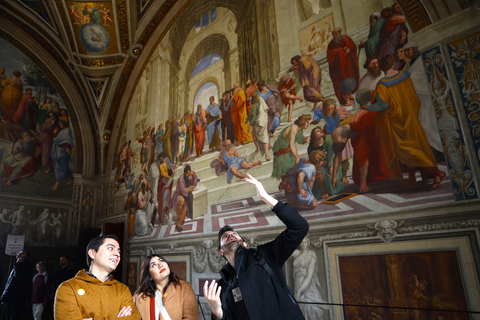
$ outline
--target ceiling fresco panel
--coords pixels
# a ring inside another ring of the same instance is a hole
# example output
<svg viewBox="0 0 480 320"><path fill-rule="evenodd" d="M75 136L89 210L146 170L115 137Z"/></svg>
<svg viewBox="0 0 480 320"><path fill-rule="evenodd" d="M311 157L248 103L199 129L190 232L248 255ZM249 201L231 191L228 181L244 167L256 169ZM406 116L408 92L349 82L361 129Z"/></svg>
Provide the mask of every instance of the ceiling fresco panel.
<svg viewBox="0 0 480 320"><path fill-rule="evenodd" d="M67 1L66 4L69 9L70 22L74 33L74 38L76 42L78 53L88 55L114 54L118 52L117 34L115 26L113 11L113 6L111 2L81 2Z"/></svg>

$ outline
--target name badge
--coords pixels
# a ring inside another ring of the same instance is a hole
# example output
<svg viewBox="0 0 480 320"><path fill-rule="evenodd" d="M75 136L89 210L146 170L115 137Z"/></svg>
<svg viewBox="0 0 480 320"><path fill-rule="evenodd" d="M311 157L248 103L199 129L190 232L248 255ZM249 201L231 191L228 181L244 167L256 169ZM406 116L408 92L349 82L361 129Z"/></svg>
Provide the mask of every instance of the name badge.
<svg viewBox="0 0 480 320"><path fill-rule="evenodd" d="M243 299L241 294L240 289L241 288L237 287L233 289L232 288L232 292L234 299L235 302L241 301Z"/></svg>

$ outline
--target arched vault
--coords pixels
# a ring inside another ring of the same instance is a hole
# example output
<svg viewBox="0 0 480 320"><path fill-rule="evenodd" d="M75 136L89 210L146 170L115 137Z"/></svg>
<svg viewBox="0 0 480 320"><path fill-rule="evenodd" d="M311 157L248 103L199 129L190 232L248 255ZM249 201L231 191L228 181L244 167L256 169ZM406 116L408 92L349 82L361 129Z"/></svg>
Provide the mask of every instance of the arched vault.
<svg viewBox="0 0 480 320"><path fill-rule="evenodd" d="M230 47L228 40L224 35L216 33L208 36L200 42L194 50L188 61L185 71L185 78L187 82L188 82L195 67L202 58L209 54L214 53L219 54L224 61L224 63L228 63Z"/></svg>

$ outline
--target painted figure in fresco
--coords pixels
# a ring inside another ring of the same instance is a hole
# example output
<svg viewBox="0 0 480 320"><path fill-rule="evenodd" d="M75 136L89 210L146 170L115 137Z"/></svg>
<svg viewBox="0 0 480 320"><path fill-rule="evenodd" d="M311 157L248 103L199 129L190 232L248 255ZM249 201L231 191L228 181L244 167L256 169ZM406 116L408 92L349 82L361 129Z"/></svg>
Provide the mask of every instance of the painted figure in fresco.
<svg viewBox="0 0 480 320"><path fill-rule="evenodd" d="M376 49L380 40L380 31L385 21L385 20L378 11L371 14L369 18L370 22L370 29L367 42L361 42L358 47L360 49L365 47L365 51L367 59L375 55Z"/></svg>
<svg viewBox="0 0 480 320"><path fill-rule="evenodd" d="M334 171L333 164L334 158L333 143L330 134L325 134L319 126L312 129L310 137L310 142L306 152L310 155L313 151L318 150L325 151L326 156L324 160L324 164L319 168L322 170L317 170L317 177L312 189L313 194L316 199L323 199L341 192L344 190L344 187L349 181L345 178L349 167L349 163L348 159L342 160L341 166ZM333 187L331 182L334 175L339 182Z"/></svg>
<svg viewBox="0 0 480 320"><path fill-rule="evenodd" d="M173 181L172 182L173 171L173 166L169 167L166 161L165 155L161 152L159 159L159 168L160 174L159 181L157 189L157 200L158 204L157 209L159 220L159 225L162 225L163 219L164 216L168 216L169 211L170 199L172 191Z"/></svg>
<svg viewBox="0 0 480 320"><path fill-rule="evenodd" d="M366 61L363 66L368 72L361 78L359 83L357 92L363 89L367 89L371 91L375 90L377 84L384 76L384 72L380 69L379 64L379 60L374 56L370 56ZM358 104L355 99L350 99L355 108L358 110L360 106ZM356 97L356 93L354 93L353 96Z"/></svg>
<svg viewBox="0 0 480 320"><path fill-rule="evenodd" d="M233 176L235 176L242 179L247 177L238 171L244 169L249 169L255 166L263 164L261 161L252 162L248 162L243 158L239 156L235 147L234 147L228 138L225 142L225 148L220 152L218 160L222 164L228 166L227 179L228 183L230 183Z"/></svg>
<svg viewBox="0 0 480 320"><path fill-rule="evenodd" d="M46 97L44 102L39 107L39 109L36 115L36 121L37 127L41 130L38 132L42 132L42 126L45 122L50 116L49 114L53 111L51 105L52 100L50 97Z"/></svg>
<svg viewBox="0 0 480 320"><path fill-rule="evenodd" d="M428 284L427 280L419 280L417 273L412 276L404 283L409 283L412 279L414 284L408 284L407 287L408 288L407 295L407 301L408 307L417 308L427 308L430 304L430 300L425 294L426 289ZM423 310L410 310L409 312L412 317L412 319L417 320L421 320L426 319Z"/></svg>
<svg viewBox="0 0 480 320"><path fill-rule="evenodd" d="M18 123L28 130L36 131L36 123L37 125L36 117L39 111L38 105L35 100L33 96L33 89L29 88L23 94L17 109L14 114L12 119L14 123Z"/></svg>
<svg viewBox="0 0 480 320"><path fill-rule="evenodd" d="M12 186L12 183L17 180L31 175L35 173L40 162L41 151L42 151L41 147L35 139L31 136L29 132L26 131L21 134L21 138L14 143L12 153L4 158L4 166L5 176L3 179L7 186Z"/></svg>
<svg viewBox="0 0 480 320"><path fill-rule="evenodd" d="M13 228L12 217L9 209L4 208L1 212L0 215L0 241L2 241L2 243L7 240L6 239L7 235L11 232Z"/></svg>
<svg viewBox="0 0 480 320"><path fill-rule="evenodd" d="M382 10L381 14L385 21L381 29L380 34L380 41L375 52L375 55L380 61L384 56L395 53L396 48L400 44L406 44L408 41L408 30L406 26L406 20L404 16L397 11L393 12L392 8L387 7Z"/></svg>
<svg viewBox="0 0 480 320"><path fill-rule="evenodd" d="M246 103L246 97L245 90L240 87L239 83L235 83L234 88L233 102L230 106L230 110L232 119L235 136L238 144L244 144L253 141L253 139L249 131L249 125L245 122L247 118Z"/></svg>
<svg viewBox="0 0 480 320"><path fill-rule="evenodd" d="M163 152L163 142L162 137L163 137L165 133L162 127L162 124L159 124L154 136L155 138L155 144L157 156L162 152Z"/></svg>
<svg viewBox="0 0 480 320"><path fill-rule="evenodd" d="M417 44L414 42L408 42L404 47L405 55L409 60L406 64L403 70L409 72L413 83L416 94L420 100L421 104L418 118L426 135L431 147L439 153L443 153L443 149L439 133L437 122L437 117L430 93L428 82L424 67L423 61L420 55Z"/></svg>
<svg viewBox="0 0 480 320"><path fill-rule="evenodd" d="M235 134L234 127L231 114L231 106L233 102L233 90L228 90L230 91L226 91L225 95L226 103L224 106L223 114L224 122L226 129L226 136L225 141L228 139L234 142L235 142L236 139Z"/></svg>
<svg viewBox="0 0 480 320"><path fill-rule="evenodd" d="M197 112L195 114L195 141L196 151L197 157L200 157L203 153L203 149L205 138L205 131L206 125L205 110L203 109L201 104L198 104L197 108Z"/></svg>
<svg viewBox="0 0 480 320"><path fill-rule="evenodd" d="M256 147L255 152L261 151L263 156L264 153L267 161L271 161L268 154L269 148L269 141L270 139L268 129L268 106L263 99L259 96L257 91L253 91L251 99L252 104L250 113L248 119L250 126L252 126L253 138L254 143Z"/></svg>
<svg viewBox="0 0 480 320"><path fill-rule="evenodd" d="M158 187L160 176L160 171L157 154L155 152L153 160L150 166L148 177L147 182L148 180L150 190L152 190L152 197L154 201L156 206L158 205L157 197Z"/></svg>
<svg viewBox="0 0 480 320"><path fill-rule="evenodd" d="M364 193L370 191L367 185L373 182L391 178L391 177L384 160L375 129L375 119L376 113L364 110L360 110L346 120L332 133L333 151L335 155L333 162L333 173L341 166L342 160L342 154L346 146L349 138L354 149L352 177L354 182L359 188L359 193ZM332 186L334 189L339 181L336 176L332 176Z"/></svg>
<svg viewBox="0 0 480 320"><path fill-rule="evenodd" d="M303 137L303 130L309 126L311 118L311 114L306 114L301 116L291 125L284 128L280 133L273 146L272 150L274 155L272 177L279 179L284 174L295 165L299 163L301 159L297 151L296 143L303 144L308 143L308 137Z"/></svg>
<svg viewBox="0 0 480 320"><path fill-rule="evenodd" d="M171 207L176 211L177 215L177 220L175 228L177 232L181 232L183 230L182 226L186 217L193 219L193 191L197 184L197 177L195 173L188 164L187 166L186 164L183 174L180 175L177 181L176 190L172 197L171 202Z"/></svg>
<svg viewBox="0 0 480 320"><path fill-rule="evenodd" d="M129 140L127 145L125 157L125 163L124 161L125 167L131 168L132 163L131 158L135 156L135 154L132 149L131 144L131 140Z"/></svg>
<svg viewBox="0 0 480 320"><path fill-rule="evenodd" d="M177 156L178 151L179 153L179 138L178 123L174 117L171 122L171 130L170 137L172 156L172 162L176 162Z"/></svg>
<svg viewBox="0 0 480 320"><path fill-rule="evenodd" d="M284 190L286 198L289 204L296 208L301 209L310 210L316 208L317 204L317 200L312 191L316 179L323 174L321 168L325 163L325 158L326 156L324 151L316 150L310 154L308 158L301 158L298 164L297 164L284 175L279 187L279 189ZM324 177L321 177L323 189L325 189ZM323 194L328 198L328 192Z"/></svg>
<svg viewBox="0 0 480 320"><path fill-rule="evenodd" d="M300 80L303 90L305 100L314 103L314 107L315 109L319 101L323 102L325 99L321 93L321 69L313 58L309 56L300 56L298 55L291 58L291 62L293 66L290 68L290 72L294 71L299 73Z"/></svg>
<svg viewBox="0 0 480 320"><path fill-rule="evenodd" d="M73 17L75 21L74 24L81 24L78 21L79 18L80 20L80 17L75 10L75 6L74 5L70 5L69 8L69 12Z"/></svg>
<svg viewBox="0 0 480 320"><path fill-rule="evenodd" d="M212 152L216 149L220 147L221 143L220 137L221 127L222 114L220 109L218 105L215 101L214 95L209 98L209 104L206 110L206 115L207 121L206 130L208 137L209 143L209 147Z"/></svg>
<svg viewBox="0 0 480 320"><path fill-rule="evenodd" d="M51 149L55 135L55 130L57 127L58 120L55 116L55 113L52 111L50 111L49 116L41 126L42 131L39 136L39 142L42 148L42 167L45 168L44 174L46 174L53 170L53 166L51 156L50 158Z"/></svg>
<svg viewBox="0 0 480 320"><path fill-rule="evenodd" d="M30 210L26 210L24 205L21 205L14 213L12 218L13 230L11 234L15 235L19 235L24 234L28 238L30 235L31 226L31 222L33 218L31 215L31 211Z"/></svg>
<svg viewBox="0 0 480 320"><path fill-rule="evenodd" d="M1 84L3 88L2 95L0 102L1 109L1 113L6 123L7 122L13 122L13 116L18 108L18 106L22 98L23 92L23 82L20 78L23 74L17 70L13 72L13 77L9 77L2 81Z"/></svg>
<svg viewBox="0 0 480 320"><path fill-rule="evenodd" d="M318 275L318 259L316 253L310 249L310 240L307 235L302 241L299 248L293 252L292 256L294 259L293 268L295 284L294 286L296 299L301 302L310 302L313 304L299 304L301 310L306 320L323 320L325 311L323 306L314 304L325 302L320 292L321 286Z"/></svg>
<svg viewBox="0 0 480 320"><path fill-rule="evenodd" d="M125 167L122 172L122 176L116 181L115 185L118 189L118 185L122 183L125 183L125 187L126 189L130 189L132 186L132 177L130 173L131 170L130 167Z"/></svg>
<svg viewBox="0 0 480 320"><path fill-rule="evenodd" d="M403 44L399 44L396 49L395 52L395 56L394 69L397 70L403 70L406 64L410 59L406 57L405 53L404 46Z"/></svg>
<svg viewBox="0 0 480 320"><path fill-rule="evenodd" d="M69 166L72 151L73 143L73 138L71 130L67 122L63 120L59 120L59 129L54 130L54 134L58 130L57 136L53 140L53 144L50 153L55 174L55 178L56 182L52 189L53 190L57 190L59 186L60 180L67 180L66 187L73 183L73 176Z"/></svg>
<svg viewBox="0 0 480 320"><path fill-rule="evenodd" d="M103 22L104 20L103 26L110 26L107 23L107 21L109 21L113 23L113 20L109 17L111 16L110 11L111 10L104 9L101 11L103 15Z"/></svg>
<svg viewBox="0 0 480 320"><path fill-rule="evenodd" d="M296 100L303 102L303 98L296 96L295 85L295 81L291 78L289 74L285 74L285 75L281 77L279 82L278 89L281 95L281 99L283 103L288 109L288 122L290 122L293 120L291 118L293 110L293 106Z"/></svg>
<svg viewBox="0 0 480 320"><path fill-rule="evenodd" d="M185 117L182 117L178 125L178 148L176 160L177 162L179 161L182 165L184 160L185 154L184 155L186 140L187 132L187 128L185 124Z"/></svg>
<svg viewBox="0 0 480 320"><path fill-rule="evenodd" d="M319 122L322 120L326 121L323 130L326 134L330 134L337 128L340 121L340 115L337 109L335 100L331 99L327 99L321 107L314 109L313 121Z"/></svg>
<svg viewBox="0 0 480 320"><path fill-rule="evenodd" d="M185 159L190 156L193 152L193 147L195 139L195 129L193 115L191 111L186 113L185 120L185 124L187 127L187 138L186 147L185 145L186 150Z"/></svg>
<svg viewBox="0 0 480 320"><path fill-rule="evenodd" d="M279 126L281 121L280 118L279 103L279 99L280 93L276 86L267 84L262 80L258 82L258 90L257 92L260 97L263 98L269 109L268 112L268 123L267 127L270 133L270 137L273 137L275 129Z"/></svg>
<svg viewBox="0 0 480 320"><path fill-rule="evenodd" d="M256 78L251 78L253 79L248 80L246 84L245 95L246 93L246 104L247 114L249 115L251 110L252 104L252 102L250 101L253 91L257 91L258 89L257 84L258 82Z"/></svg>
<svg viewBox="0 0 480 320"><path fill-rule="evenodd" d="M323 132L330 140L332 132L338 127L338 123L348 118L351 114L345 108L341 106L336 104L335 100L331 99L327 99L324 103L319 105L319 107L313 110L314 114L312 124L315 124L319 122L323 119L326 122L323 128ZM346 177L348 172L349 166L349 161L353 156L353 148L350 141L349 139L342 153L342 180L341 180L344 185L350 183ZM309 146L309 152L312 145L312 140ZM312 130L312 135L314 132ZM327 157L330 159L330 156Z"/></svg>
<svg viewBox="0 0 480 320"><path fill-rule="evenodd" d="M359 71L357 53L357 47L351 38L341 33L341 28L336 27L332 32L333 38L328 45L327 50L327 58L329 66L329 73L332 80L336 96L340 104L347 106L351 105L350 99L348 98L350 93L355 92L358 86L359 76ZM353 78L356 82L356 86L351 92L343 92L341 86L342 82L349 78Z"/></svg>
<svg viewBox="0 0 480 320"><path fill-rule="evenodd" d="M446 174L438 169L426 135L419 120L421 102L415 92L413 82L408 72L393 70L394 54L383 57L380 63L380 67L385 73L385 78L378 83L374 94L376 102L369 106L362 104L362 109L377 112L375 120L376 131L385 160L389 171L394 178L403 180L403 175L400 167L400 163L408 167L409 176L407 184L412 187L416 184L415 171L420 170L423 178L433 178L434 180L431 190L437 189Z"/></svg>
<svg viewBox="0 0 480 320"><path fill-rule="evenodd" d="M89 53L96 54L100 54L104 52L109 46L111 41L110 35L108 31L102 24L102 19L101 15L105 9L101 3L99 8L86 5L82 11L83 17L83 25L79 29L79 37L81 42L83 46ZM87 19L89 19L88 24Z"/></svg>
<svg viewBox="0 0 480 320"><path fill-rule="evenodd" d="M136 236L145 236L148 232L153 230L153 227L151 223L152 213L153 215L154 205L150 200L152 196L147 185L147 181L142 181L141 186L137 194L137 199L135 215L134 230Z"/></svg>
<svg viewBox="0 0 480 320"><path fill-rule="evenodd" d="M165 132L162 138L161 138L163 141L163 153L165 154L165 158L167 158L171 161L169 162L173 162L173 158L172 153L170 135L171 137L171 125L169 120L166 120L165 125Z"/></svg>

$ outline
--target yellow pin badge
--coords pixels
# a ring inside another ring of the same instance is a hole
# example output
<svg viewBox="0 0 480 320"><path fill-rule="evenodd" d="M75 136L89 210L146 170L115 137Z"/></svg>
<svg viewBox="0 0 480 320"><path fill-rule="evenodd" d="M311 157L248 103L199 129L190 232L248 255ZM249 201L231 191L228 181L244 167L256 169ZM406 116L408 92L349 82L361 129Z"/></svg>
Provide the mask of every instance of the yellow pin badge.
<svg viewBox="0 0 480 320"><path fill-rule="evenodd" d="M85 294L85 290L83 289L78 289L77 293L82 296L83 295Z"/></svg>

